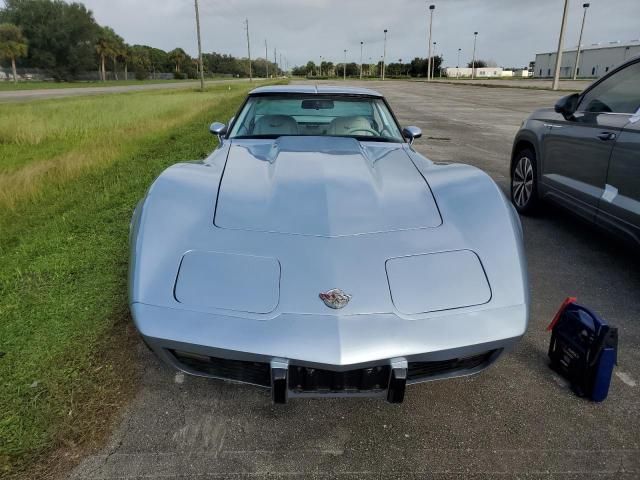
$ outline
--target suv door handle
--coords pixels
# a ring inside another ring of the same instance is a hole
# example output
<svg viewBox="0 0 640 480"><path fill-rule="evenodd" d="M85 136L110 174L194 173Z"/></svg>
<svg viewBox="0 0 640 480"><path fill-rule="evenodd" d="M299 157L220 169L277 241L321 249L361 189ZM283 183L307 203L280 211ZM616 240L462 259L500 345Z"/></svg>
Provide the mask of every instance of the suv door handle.
<svg viewBox="0 0 640 480"><path fill-rule="evenodd" d="M603 141L610 141L615 139L616 138L616 134L612 132L602 132L602 133L598 135L598 138Z"/></svg>

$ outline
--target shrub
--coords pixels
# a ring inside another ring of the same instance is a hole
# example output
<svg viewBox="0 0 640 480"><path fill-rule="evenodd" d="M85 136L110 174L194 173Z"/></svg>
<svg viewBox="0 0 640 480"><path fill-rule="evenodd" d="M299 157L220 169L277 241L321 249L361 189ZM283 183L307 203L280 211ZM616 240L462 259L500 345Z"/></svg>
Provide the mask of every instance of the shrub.
<svg viewBox="0 0 640 480"><path fill-rule="evenodd" d="M142 68L136 68L135 71L135 76L136 80L144 80L148 79L149 75L149 73L146 69Z"/></svg>

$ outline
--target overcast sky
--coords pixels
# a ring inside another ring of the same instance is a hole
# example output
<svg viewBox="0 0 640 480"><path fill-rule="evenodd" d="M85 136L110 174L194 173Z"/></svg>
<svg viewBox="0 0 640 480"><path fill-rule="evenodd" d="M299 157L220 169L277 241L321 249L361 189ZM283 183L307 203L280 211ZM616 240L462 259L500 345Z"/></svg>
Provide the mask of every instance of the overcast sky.
<svg viewBox="0 0 640 480"><path fill-rule="evenodd" d="M426 2L422 0L200 0L203 50L246 56L246 40L243 23L246 16L250 20L252 57L265 55L264 40L268 41L270 58L275 46L288 60L290 65L302 64L311 59L317 62L320 56L335 62L342 61L344 48L348 49L348 61L360 62L360 41L364 41L364 62L379 60L383 52L383 29L389 29L387 49L388 61L409 60L417 56L425 57L427 49L428 3L436 4L432 40L437 42L437 53L443 53L446 66L456 66L458 48L462 49L461 64L471 60L473 45L473 31L479 31L476 58L495 60L500 66L525 66L537 53L556 50L564 0L443 0ZM112 26L129 44L146 44L169 50L178 46L193 55L197 52L193 0L83 0L100 24ZM624 42L640 38L640 0L591 0L582 44L620 40ZM571 0L565 42L565 47L574 47L577 43L582 13L583 0Z"/></svg>

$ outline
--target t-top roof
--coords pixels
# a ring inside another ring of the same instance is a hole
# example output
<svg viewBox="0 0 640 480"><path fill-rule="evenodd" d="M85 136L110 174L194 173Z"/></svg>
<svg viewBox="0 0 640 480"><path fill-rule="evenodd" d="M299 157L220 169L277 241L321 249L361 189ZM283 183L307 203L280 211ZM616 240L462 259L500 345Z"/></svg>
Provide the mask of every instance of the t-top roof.
<svg viewBox="0 0 640 480"><path fill-rule="evenodd" d="M324 85L277 85L269 86L259 87L251 91L248 95L274 94L278 93L287 94L303 94L307 95L320 94L333 94L356 95L382 97L379 92L369 89L353 87L348 87Z"/></svg>

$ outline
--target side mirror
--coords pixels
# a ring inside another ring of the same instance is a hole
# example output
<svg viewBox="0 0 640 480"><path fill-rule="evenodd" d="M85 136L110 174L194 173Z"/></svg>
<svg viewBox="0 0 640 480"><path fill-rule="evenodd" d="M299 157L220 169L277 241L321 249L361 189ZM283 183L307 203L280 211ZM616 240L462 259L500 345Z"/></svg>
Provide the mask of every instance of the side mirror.
<svg viewBox="0 0 640 480"><path fill-rule="evenodd" d="M578 104L579 96L578 92L570 95L563 97L557 101L554 108L556 112L562 114L565 119L570 119L576 111Z"/></svg>
<svg viewBox="0 0 640 480"><path fill-rule="evenodd" d="M218 136L219 140L222 141L222 136L226 134L227 130L227 128L225 124L219 122L215 122L211 124L209 129L211 133L217 136Z"/></svg>
<svg viewBox="0 0 640 480"><path fill-rule="evenodd" d="M414 141L422 136L422 132L421 129L415 126L410 126L403 128L402 133L403 136L409 140L409 144L413 144Z"/></svg>

